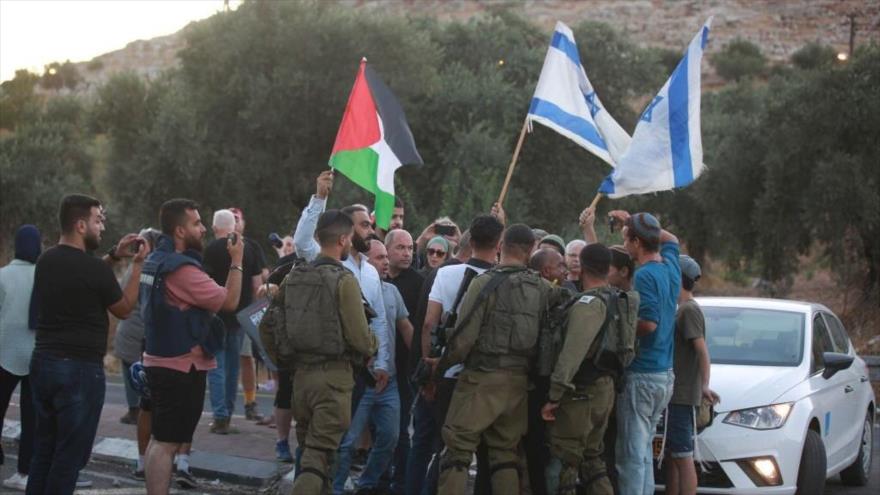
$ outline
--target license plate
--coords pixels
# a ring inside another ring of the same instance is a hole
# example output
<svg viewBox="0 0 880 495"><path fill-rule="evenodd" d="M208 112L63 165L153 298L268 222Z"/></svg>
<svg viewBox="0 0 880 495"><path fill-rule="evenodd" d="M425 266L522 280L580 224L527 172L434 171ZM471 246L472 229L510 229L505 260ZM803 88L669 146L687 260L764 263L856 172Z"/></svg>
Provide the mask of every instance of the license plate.
<svg viewBox="0 0 880 495"><path fill-rule="evenodd" d="M654 437L652 443L653 451L653 455L654 459L658 459L662 451L663 443L662 437Z"/></svg>

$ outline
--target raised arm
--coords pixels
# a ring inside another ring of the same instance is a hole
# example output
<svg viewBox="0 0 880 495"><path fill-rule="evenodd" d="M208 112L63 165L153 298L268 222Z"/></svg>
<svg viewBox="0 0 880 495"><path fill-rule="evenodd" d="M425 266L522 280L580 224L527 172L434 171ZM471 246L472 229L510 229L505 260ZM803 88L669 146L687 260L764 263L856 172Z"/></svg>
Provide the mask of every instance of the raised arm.
<svg viewBox="0 0 880 495"><path fill-rule="evenodd" d="M320 246L314 238L317 223L326 206L326 200L332 188L333 180L333 171L324 171L317 178L316 194L311 197L309 204L302 212L293 235L294 244L297 255L308 261L314 260L320 251Z"/></svg>

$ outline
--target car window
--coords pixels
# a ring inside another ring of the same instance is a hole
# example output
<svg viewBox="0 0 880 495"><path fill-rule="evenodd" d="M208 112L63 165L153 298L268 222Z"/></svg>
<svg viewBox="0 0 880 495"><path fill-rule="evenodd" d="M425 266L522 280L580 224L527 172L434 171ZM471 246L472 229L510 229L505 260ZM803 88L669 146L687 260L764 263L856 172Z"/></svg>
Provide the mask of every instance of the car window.
<svg viewBox="0 0 880 495"><path fill-rule="evenodd" d="M706 324L706 339L712 364L725 364L765 366L797 366L802 362L805 327L805 314L787 311L746 308L702 306Z"/></svg>
<svg viewBox="0 0 880 495"><path fill-rule="evenodd" d="M849 353L849 338L841 322L834 315L827 313L823 313L824 319L828 328L834 347L834 352L846 354Z"/></svg>
<svg viewBox="0 0 880 495"><path fill-rule="evenodd" d="M824 363L823 352L834 352L834 347L824 320L821 315L817 313L813 319L812 344L812 357L811 372L814 373L824 369Z"/></svg>

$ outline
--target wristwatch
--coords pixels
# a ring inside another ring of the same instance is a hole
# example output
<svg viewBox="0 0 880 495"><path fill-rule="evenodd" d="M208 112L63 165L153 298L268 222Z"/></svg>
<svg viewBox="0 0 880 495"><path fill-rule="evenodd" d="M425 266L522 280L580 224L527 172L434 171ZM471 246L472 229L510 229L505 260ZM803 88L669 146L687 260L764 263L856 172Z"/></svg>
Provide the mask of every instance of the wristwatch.
<svg viewBox="0 0 880 495"><path fill-rule="evenodd" d="M121 260L121 258L120 257L116 255L116 251L117 245L112 245L109 249L106 253L106 254L112 261L117 262Z"/></svg>
<svg viewBox="0 0 880 495"><path fill-rule="evenodd" d="M230 270L237 270L243 273L243 267L240 265L234 265L234 264L230 266Z"/></svg>

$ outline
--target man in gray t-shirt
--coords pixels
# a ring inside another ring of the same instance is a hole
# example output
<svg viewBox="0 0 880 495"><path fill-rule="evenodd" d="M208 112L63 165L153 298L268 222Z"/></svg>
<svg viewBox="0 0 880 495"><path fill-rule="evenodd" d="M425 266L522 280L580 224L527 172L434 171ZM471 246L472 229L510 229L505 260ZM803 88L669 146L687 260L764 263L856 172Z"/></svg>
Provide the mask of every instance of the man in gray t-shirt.
<svg viewBox="0 0 880 495"><path fill-rule="evenodd" d="M671 460L666 465L666 488L668 493L695 493L697 488L697 477L693 459L695 431L695 408L700 406L703 399L716 403L720 401L718 395L709 388L710 360L705 340L705 321L702 311L693 297L693 289L696 282L701 276L700 266L689 256L681 255L679 259L681 270L681 288L676 315L674 339L674 385L672 398L667 410L667 453Z"/></svg>

